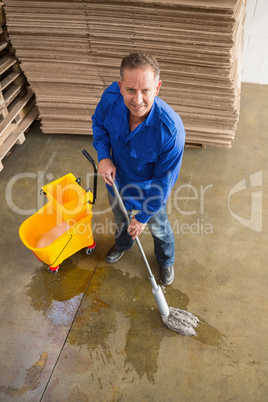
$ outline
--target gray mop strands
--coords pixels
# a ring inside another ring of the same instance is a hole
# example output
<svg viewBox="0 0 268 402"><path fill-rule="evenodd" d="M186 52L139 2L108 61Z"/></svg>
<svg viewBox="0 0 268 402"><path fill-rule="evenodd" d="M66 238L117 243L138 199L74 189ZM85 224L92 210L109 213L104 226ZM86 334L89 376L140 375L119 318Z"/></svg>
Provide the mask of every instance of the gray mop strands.
<svg viewBox="0 0 268 402"><path fill-rule="evenodd" d="M177 308L171 307L169 309L169 315L166 317L162 316L162 321L166 324L168 328L182 335L188 336L192 335L197 336L195 329L201 321L193 314L189 312Z"/></svg>
<svg viewBox="0 0 268 402"><path fill-rule="evenodd" d="M139 248L149 273L149 279L151 283L152 287L152 292L159 309L163 321L167 326L168 328L182 335L188 336L192 335L197 336L195 329L201 321L193 314L184 310L168 306L161 287L157 284L153 275L146 257L138 238L136 238L136 242Z"/></svg>
<svg viewBox="0 0 268 402"><path fill-rule="evenodd" d="M151 270L147 259L138 237L137 236L136 242L140 251L148 271L149 275L149 279L151 283L152 287L152 292L159 309L162 319L169 329L186 336L192 335L197 336L195 329L201 321L193 314L183 310L171 307L169 308L161 288L156 282ZM129 217L120 194L115 183L113 183L113 189L118 202L123 213L128 223L129 221Z"/></svg>

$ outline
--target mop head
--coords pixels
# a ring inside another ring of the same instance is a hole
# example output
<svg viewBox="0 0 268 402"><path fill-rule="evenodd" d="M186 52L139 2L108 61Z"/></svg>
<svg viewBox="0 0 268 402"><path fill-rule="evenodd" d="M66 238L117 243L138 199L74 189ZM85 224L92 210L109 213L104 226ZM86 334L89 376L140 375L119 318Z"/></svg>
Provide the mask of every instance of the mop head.
<svg viewBox="0 0 268 402"><path fill-rule="evenodd" d="M176 308L170 307L169 310L170 311L169 316L165 317L162 316L162 321L166 324L168 328L183 335L188 336L192 335L197 336L195 329L201 321L193 314L189 312Z"/></svg>

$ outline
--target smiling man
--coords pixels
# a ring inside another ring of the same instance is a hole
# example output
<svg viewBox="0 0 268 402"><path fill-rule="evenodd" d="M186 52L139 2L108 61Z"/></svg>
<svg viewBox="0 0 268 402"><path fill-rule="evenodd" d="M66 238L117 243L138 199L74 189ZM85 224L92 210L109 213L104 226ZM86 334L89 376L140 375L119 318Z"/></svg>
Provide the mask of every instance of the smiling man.
<svg viewBox="0 0 268 402"><path fill-rule="evenodd" d="M108 198L113 211L114 218L116 225L115 244L109 251L106 257L107 262L114 263L120 259L133 245L135 238L141 234L147 224L154 240L154 252L160 268L160 281L165 285L170 285L174 279L175 245L172 229L166 213L166 203L171 190L178 177L184 148L185 134L183 124L179 116L173 109L157 96L161 86L159 65L155 58L147 54L135 52L123 58L120 69L120 81L112 84L105 90L92 118L93 124L94 146L98 153L98 169L108 187ZM131 220L128 225L114 196L111 185L115 179L122 195Z"/></svg>

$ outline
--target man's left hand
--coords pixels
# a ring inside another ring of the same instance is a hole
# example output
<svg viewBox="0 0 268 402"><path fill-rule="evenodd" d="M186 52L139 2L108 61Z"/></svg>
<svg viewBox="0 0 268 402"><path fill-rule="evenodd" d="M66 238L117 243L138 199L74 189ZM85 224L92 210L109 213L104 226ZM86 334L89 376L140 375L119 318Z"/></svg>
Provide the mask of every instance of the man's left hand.
<svg viewBox="0 0 268 402"><path fill-rule="evenodd" d="M146 223L142 223L138 222L135 218L131 218L131 220L127 230L129 234L132 238L133 240L138 236L141 234L144 229L146 225Z"/></svg>

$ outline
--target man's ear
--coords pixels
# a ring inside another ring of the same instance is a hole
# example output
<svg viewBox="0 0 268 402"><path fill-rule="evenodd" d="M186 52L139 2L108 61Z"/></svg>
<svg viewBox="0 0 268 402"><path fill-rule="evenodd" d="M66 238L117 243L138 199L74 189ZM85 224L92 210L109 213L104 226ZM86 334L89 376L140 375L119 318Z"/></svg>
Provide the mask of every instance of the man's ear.
<svg viewBox="0 0 268 402"><path fill-rule="evenodd" d="M159 81L156 87L156 95L154 96L157 96L159 94L160 88L162 84L162 81Z"/></svg>
<svg viewBox="0 0 268 402"><path fill-rule="evenodd" d="M120 91L122 95L122 86L121 81L118 81L118 83L120 90Z"/></svg>

